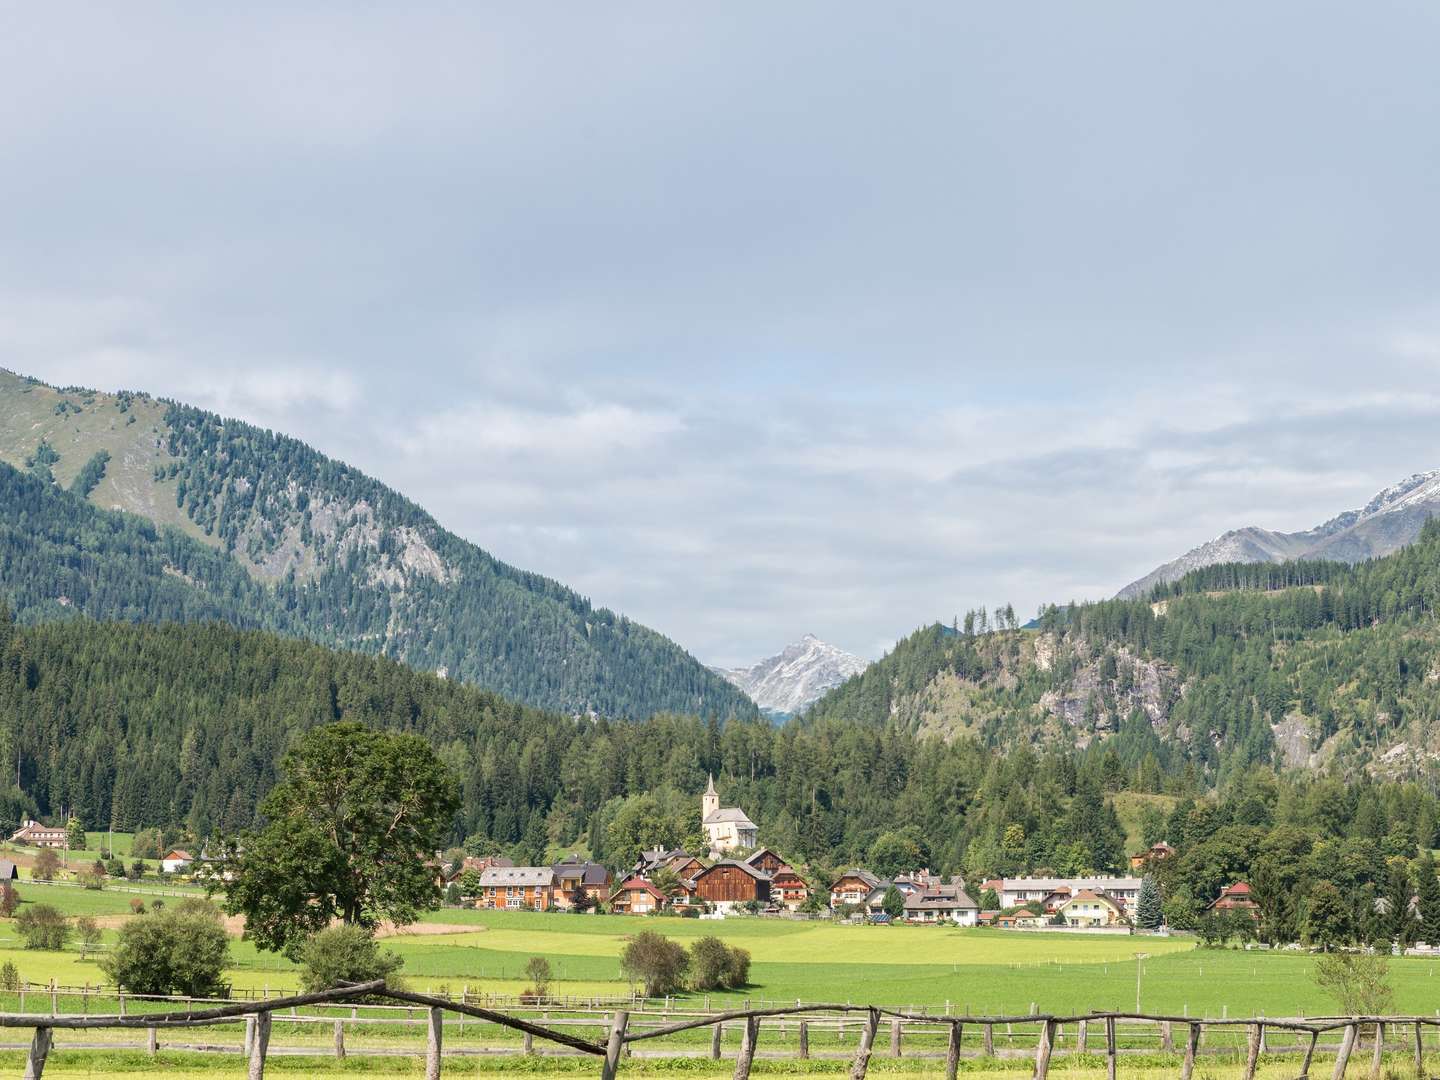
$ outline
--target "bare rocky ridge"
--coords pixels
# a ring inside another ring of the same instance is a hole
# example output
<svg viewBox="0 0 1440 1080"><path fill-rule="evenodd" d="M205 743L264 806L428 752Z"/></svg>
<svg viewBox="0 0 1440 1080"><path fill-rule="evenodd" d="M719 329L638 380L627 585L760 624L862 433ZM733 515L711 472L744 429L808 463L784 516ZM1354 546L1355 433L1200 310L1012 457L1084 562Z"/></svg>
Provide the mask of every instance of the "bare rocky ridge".
<svg viewBox="0 0 1440 1080"><path fill-rule="evenodd" d="M747 669L712 669L744 692L763 709L773 712L792 714L801 712L828 691L865 670L869 662L825 642L807 633L798 641L788 646L779 654L761 661Z"/></svg>
<svg viewBox="0 0 1440 1080"><path fill-rule="evenodd" d="M1287 534L1251 527L1230 531L1164 564L1120 590L1118 597L1126 599L1144 597L1157 585L1177 581L1190 571L1226 562L1281 562L1297 559L1328 559L1354 563L1388 554L1413 542L1428 519L1440 513L1440 470L1416 474L1379 492L1365 507L1343 513L1307 531Z"/></svg>

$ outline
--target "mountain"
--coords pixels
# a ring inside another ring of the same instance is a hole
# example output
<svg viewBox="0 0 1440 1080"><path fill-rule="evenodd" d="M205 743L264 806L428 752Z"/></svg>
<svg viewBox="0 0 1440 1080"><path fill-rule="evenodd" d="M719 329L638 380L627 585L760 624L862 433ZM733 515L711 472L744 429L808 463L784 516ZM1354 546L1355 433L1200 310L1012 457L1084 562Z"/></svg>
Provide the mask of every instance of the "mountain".
<svg viewBox="0 0 1440 1080"><path fill-rule="evenodd" d="M736 669L712 669L741 690L765 711L778 714L793 715L801 712L828 691L863 671L868 665L867 661L824 642L807 633L798 641L789 645L780 653L760 661L751 667Z"/></svg>
<svg viewBox="0 0 1440 1080"><path fill-rule="evenodd" d="M421 508L376 480L289 437L145 394L55 388L0 370L0 543L10 554L0 565L0 592L23 623L73 615L136 621L217 619L395 659L484 687L529 704L575 715L646 716L662 710L721 717L755 714L754 704L672 642L546 578L511 567L443 528Z"/></svg>
<svg viewBox="0 0 1440 1080"><path fill-rule="evenodd" d="M1378 493L1365 507L1343 513L1307 531L1287 534L1251 527L1230 531L1159 567L1123 588L1118 595L1122 598L1147 597L1157 585L1173 582L1191 571L1221 563L1281 562L1300 559L1320 560L1325 559L1354 563L1390 553L1414 541L1427 519L1440 513L1440 470L1417 474Z"/></svg>
<svg viewBox="0 0 1440 1080"><path fill-rule="evenodd" d="M1190 572L1155 596L1045 609L1033 629L965 634L937 624L918 630L860 675L818 700L806 714L805 723L844 722L950 740L974 739L989 747L1049 746L1116 755L1117 767L1152 779L1191 769L1207 783L1223 782L1256 765L1440 779L1440 531L1440 522L1429 522L1407 547L1356 565L1330 560L1219 564ZM1360 513L1331 537L1385 516ZM1406 493L1420 500L1420 484Z"/></svg>

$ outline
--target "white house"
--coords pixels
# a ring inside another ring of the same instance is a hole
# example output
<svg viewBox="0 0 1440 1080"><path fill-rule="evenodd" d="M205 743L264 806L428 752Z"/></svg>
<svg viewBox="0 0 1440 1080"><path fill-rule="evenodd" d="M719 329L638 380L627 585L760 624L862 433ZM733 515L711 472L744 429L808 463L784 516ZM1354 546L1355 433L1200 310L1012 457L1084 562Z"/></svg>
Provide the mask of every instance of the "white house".
<svg viewBox="0 0 1440 1080"><path fill-rule="evenodd" d="M188 869L195 860L189 852L179 849L172 849L165 854L161 860L161 868L164 873L177 873Z"/></svg>
<svg viewBox="0 0 1440 1080"><path fill-rule="evenodd" d="M1091 876L1070 878L1042 877L1007 878L1000 881L999 896L1002 909L1042 901L1061 889L1068 889L1071 896L1083 891L1104 893L1131 908L1137 900L1143 879L1136 877Z"/></svg>
<svg viewBox="0 0 1440 1080"><path fill-rule="evenodd" d="M712 775L709 779L706 791L702 796L702 826L705 830L712 857L731 849L754 847L758 845L758 828L740 808L721 808Z"/></svg>

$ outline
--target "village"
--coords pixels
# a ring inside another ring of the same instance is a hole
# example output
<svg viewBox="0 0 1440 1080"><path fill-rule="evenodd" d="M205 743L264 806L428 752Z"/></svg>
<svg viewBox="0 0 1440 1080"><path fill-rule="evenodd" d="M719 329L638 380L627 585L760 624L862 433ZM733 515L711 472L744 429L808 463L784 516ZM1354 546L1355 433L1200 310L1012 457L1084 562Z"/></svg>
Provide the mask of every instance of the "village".
<svg viewBox="0 0 1440 1080"><path fill-rule="evenodd" d="M741 808L721 806L712 776L701 799L701 822L708 844L703 856L680 848L647 850L619 877L603 865L574 855L550 866L518 866L505 856L469 856L450 864L435 860L437 883L450 901L481 909L608 913L617 915L722 918L733 915L792 918L826 918L883 925L896 922L1037 931L1051 930L1129 934L1139 929L1137 915L1144 882L1143 876L1042 876L986 879L971 894L961 874L942 877L924 868L884 877L856 865L821 883L808 879L782 854L760 843L757 827ZM1247 882L1231 882L1207 906L1208 911L1260 916ZM1162 841L1130 858L1131 870L1139 874L1175 853Z"/></svg>

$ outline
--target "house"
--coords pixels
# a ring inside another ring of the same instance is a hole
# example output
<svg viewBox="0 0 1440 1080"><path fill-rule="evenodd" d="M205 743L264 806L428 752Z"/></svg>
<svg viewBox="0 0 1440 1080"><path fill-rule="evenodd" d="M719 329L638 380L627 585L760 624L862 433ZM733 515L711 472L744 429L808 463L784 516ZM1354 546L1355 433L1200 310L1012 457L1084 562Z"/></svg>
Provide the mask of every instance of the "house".
<svg viewBox="0 0 1440 1080"><path fill-rule="evenodd" d="M19 829L9 838L11 843L35 847L63 848L68 846L68 831L65 827L51 828L33 820L26 820Z"/></svg>
<svg viewBox="0 0 1440 1080"><path fill-rule="evenodd" d="M1175 849L1167 843L1161 841L1154 844L1145 851L1131 856L1130 865L1133 870L1143 870L1150 864L1161 861L1174 855Z"/></svg>
<svg viewBox="0 0 1440 1080"><path fill-rule="evenodd" d="M1002 928L1014 928L1021 925L1033 925L1034 921L1040 918L1036 913L1026 908L1022 908L1016 911L1008 913L996 913L993 920L993 925Z"/></svg>
<svg viewBox="0 0 1440 1080"><path fill-rule="evenodd" d="M904 898L904 910L906 921L920 923L950 922L958 925L973 926L978 923L979 906L957 885L933 884Z"/></svg>
<svg viewBox="0 0 1440 1080"><path fill-rule="evenodd" d="M1245 911L1253 918L1258 919L1260 915L1259 905L1253 899L1250 886L1245 882L1236 882L1222 889L1218 897L1207 906L1207 911L1219 912L1236 911Z"/></svg>
<svg viewBox="0 0 1440 1080"><path fill-rule="evenodd" d="M1044 927L1051 921L1044 914L1034 913L1025 908L1013 914L1013 926L1018 929L1035 929Z"/></svg>
<svg viewBox="0 0 1440 1080"><path fill-rule="evenodd" d="M481 873L475 907L491 909L522 909L545 910L554 905L557 885L554 870L550 867L500 867L492 866Z"/></svg>
<svg viewBox="0 0 1440 1080"><path fill-rule="evenodd" d="M863 903L870 894L879 884L879 879L874 875L862 869L854 868L844 872L830 887L830 906L833 910L845 905L857 905Z"/></svg>
<svg viewBox="0 0 1440 1080"><path fill-rule="evenodd" d="M612 912L618 914L646 915L660 911L667 904L667 897L649 881L638 877L629 877L609 896L609 904Z"/></svg>
<svg viewBox="0 0 1440 1080"><path fill-rule="evenodd" d="M761 848L750 855L744 861L765 873L772 876L782 867L788 865L787 861L781 857L770 848Z"/></svg>
<svg viewBox="0 0 1440 1080"><path fill-rule="evenodd" d="M727 912L742 904L752 902L768 904L770 897L770 877L746 863L732 860L721 860L697 874L692 883L694 898L707 902L720 912Z"/></svg>
<svg viewBox="0 0 1440 1080"><path fill-rule="evenodd" d="M1070 899L1073 893L1070 888L1063 886L1048 894L1040 901L1039 906L1041 910L1048 914L1053 914L1066 902Z"/></svg>
<svg viewBox="0 0 1440 1080"><path fill-rule="evenodd" d="M669 870L682 880L689 880L705 868L707 864L689 854L683 849L651 849L643 852L629 875L648 878L661 869Z"/></svg>
<svg viewBox="0 0 1440 1080"><path fill-rule="evenodd" d="M770 898L773 903L792 911L797 909L809 899L810 892L808 884L794 869L787 865L782 865L771 875Z"/></svg>
<svg viewBox="0 0 1440 1080"><path fill-rule="evenodd" d="M1121 925L1125 922L1123 905L1105 893L1082 888L1059 907L1058 912L1064 919L1067 926L1084 928Z"/></svg>
<svg viewBox="0 0 1440 1080"><path fill-rule="evenodd" d="M708 781L707 788L701 799L702 826L705 830L712 858L733 848L751 848L758 845L758 828L740 808L721 808L712 775Z"/></svg>
<svg viewBox="0 0 1440 1080"><path fill-rule="evenodd" d="M1000 914L998 911L991 910L979 911L977 919L977 925L983 927L996 925L996 921Z"/></svg>
<svg viewBox="0 0 1440 1080"><path fill-rule="evenodd" d="M1002 907L1006 908L1041 903L1049 896L1062 888L1068 888L1072 894L1084 890L1104 893L1112 899L1129 905L1138 900L1142 879L1138 877L1091 876L1069 878L1043 877L1002 878L998 892Z"/></svg>
<svg viewBox="0 0 1440 1080"><path fill-rule="evenodd" d="M161 871L168 874L178 873L188 869L195 861L193 857L189 852L182 849L170 849L165 854L160 861Z"/></svg>
<svg viewBox="0 0 1440 1080"><path fill-rule="evenodd" d="M610 873L603 865L573 857L552 866L556 879L556 905L562 908L574 907L583 900L587 907L606 899L611 893L612 878Z"/></svg>

